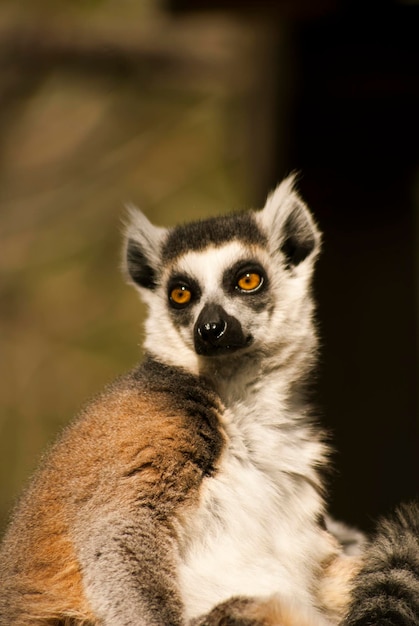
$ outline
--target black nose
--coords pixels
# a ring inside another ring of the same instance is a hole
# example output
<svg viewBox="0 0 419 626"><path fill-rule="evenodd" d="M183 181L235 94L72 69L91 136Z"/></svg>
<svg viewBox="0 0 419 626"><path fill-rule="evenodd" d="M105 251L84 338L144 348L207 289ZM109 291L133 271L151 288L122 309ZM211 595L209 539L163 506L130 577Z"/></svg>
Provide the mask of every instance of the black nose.
<svg viewBox="0 0 419 626"><path fill-rule="evenodd" d="M195 349L198 355L211 356L233 352L249 344L250 339L245 337L240 323L236 318L229 315L220 305L212 304L206 304L202 310L196 322L194 332L194 339Z"/></svg>
<svg viewBox="0 0 419 626"><path fill-rule="evenodd" d="M197 327L197 332L203 341L214 345L222 337L225 332L227 328L227 322L223 319L218 319L220 320L205 323Z"/></svg>

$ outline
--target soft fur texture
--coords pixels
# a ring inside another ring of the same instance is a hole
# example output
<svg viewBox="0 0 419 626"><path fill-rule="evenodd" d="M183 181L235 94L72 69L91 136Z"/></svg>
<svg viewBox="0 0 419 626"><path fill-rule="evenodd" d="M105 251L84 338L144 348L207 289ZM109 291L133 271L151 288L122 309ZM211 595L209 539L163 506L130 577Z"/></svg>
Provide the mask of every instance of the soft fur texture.
<svg viewBox="0 0 419 626"><path fill-rule="evenodd" d="M356 578L351 605L343 626L367 626L379 624L383 626L417 626L419 622L419 506L417 502L400 506L393 516L381 520L364 556L364 565Z"/></svg>
<svg viewBox="0 0 419 626"><path fill-rule="evenodd" d="M181 626L325 626L339 623L348 609L353 581L362 564L358 554L348 555L338 541L350 531L327 530L321 469L327 464L328 451L321 432L312 418L306 390L315 360L317 346L310 282L320 244L320 233L289 178L269 197L264 210L208 220L167 230L153 226L144 215L132 209L126 240L127 275L149 307L145 345L147 356L138 368L112 385L68 427L46 458L16 510L0 551L0 625Z"/></svg>

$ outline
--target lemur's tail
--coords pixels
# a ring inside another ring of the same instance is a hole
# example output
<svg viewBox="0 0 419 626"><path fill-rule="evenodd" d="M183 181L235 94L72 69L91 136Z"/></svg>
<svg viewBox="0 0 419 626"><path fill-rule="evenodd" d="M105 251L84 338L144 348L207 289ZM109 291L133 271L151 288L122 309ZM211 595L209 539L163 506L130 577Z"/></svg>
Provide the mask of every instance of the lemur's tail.
<svg viewBox="0 0 419 626"><path fill-rule="evenodd" d="M358 576L349 613L341 626L419 626L419 502L401 505L392 516L381 521L366 550L365 563Z"/></svg>

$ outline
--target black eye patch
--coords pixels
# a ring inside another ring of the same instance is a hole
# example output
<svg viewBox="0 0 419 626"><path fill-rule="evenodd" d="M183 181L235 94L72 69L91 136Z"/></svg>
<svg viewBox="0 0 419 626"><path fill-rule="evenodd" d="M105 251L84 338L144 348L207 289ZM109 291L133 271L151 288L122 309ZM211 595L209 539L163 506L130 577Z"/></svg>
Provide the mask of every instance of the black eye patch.
<svg viewBox="0 0 419 626"><path fill-rule="evenodd" d="M224 291L230 295L241 295L247 298L256 298L266 291L268 284L268 278L266 273L260 263L254 260L246 260L244 261L239 261L231 267L227 269L224 273L222 281ZM249 288L245 287L247 282Z"/></svg>
<svg viewBox="0 0 419 626"><path fill-rule="evenodd" d="M174 273L169 279L167 285L167 299L169 307L174 323L180 326L186 326L191 323L192 317L191 306L197 302L200 298L202 293L200 288L198 282L186 274L180 273ZM188 294L186 300L181 294Z"/></svg>
<svg viewBox="0 0 419 626"><path fill-rule="evenodd" d="M174 290L178 289L185 289L189 291L191 296L189 302L192 303L198 300L201 296L201 290L197 281L191 277L186 274L180 273L174 273L169 279L167 285L167 291L169 302L171 301L171 295Z"/></svg>

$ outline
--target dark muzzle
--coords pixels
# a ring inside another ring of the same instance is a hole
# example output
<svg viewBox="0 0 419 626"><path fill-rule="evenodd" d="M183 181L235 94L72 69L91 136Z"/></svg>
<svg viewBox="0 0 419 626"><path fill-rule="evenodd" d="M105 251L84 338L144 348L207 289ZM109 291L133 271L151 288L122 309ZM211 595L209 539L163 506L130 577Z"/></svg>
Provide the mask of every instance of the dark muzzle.
<svg viewBox="0 0 419 626"><path fill-rule="evenodd" d="M215 304L206 304L202 310L196 322L194 330L194 343L197 354L207 356L215 356L233 352L246 346L250 342L250 338L246 338L240 323L235 317L228 315L226 311L219 305Z"/></svg>

